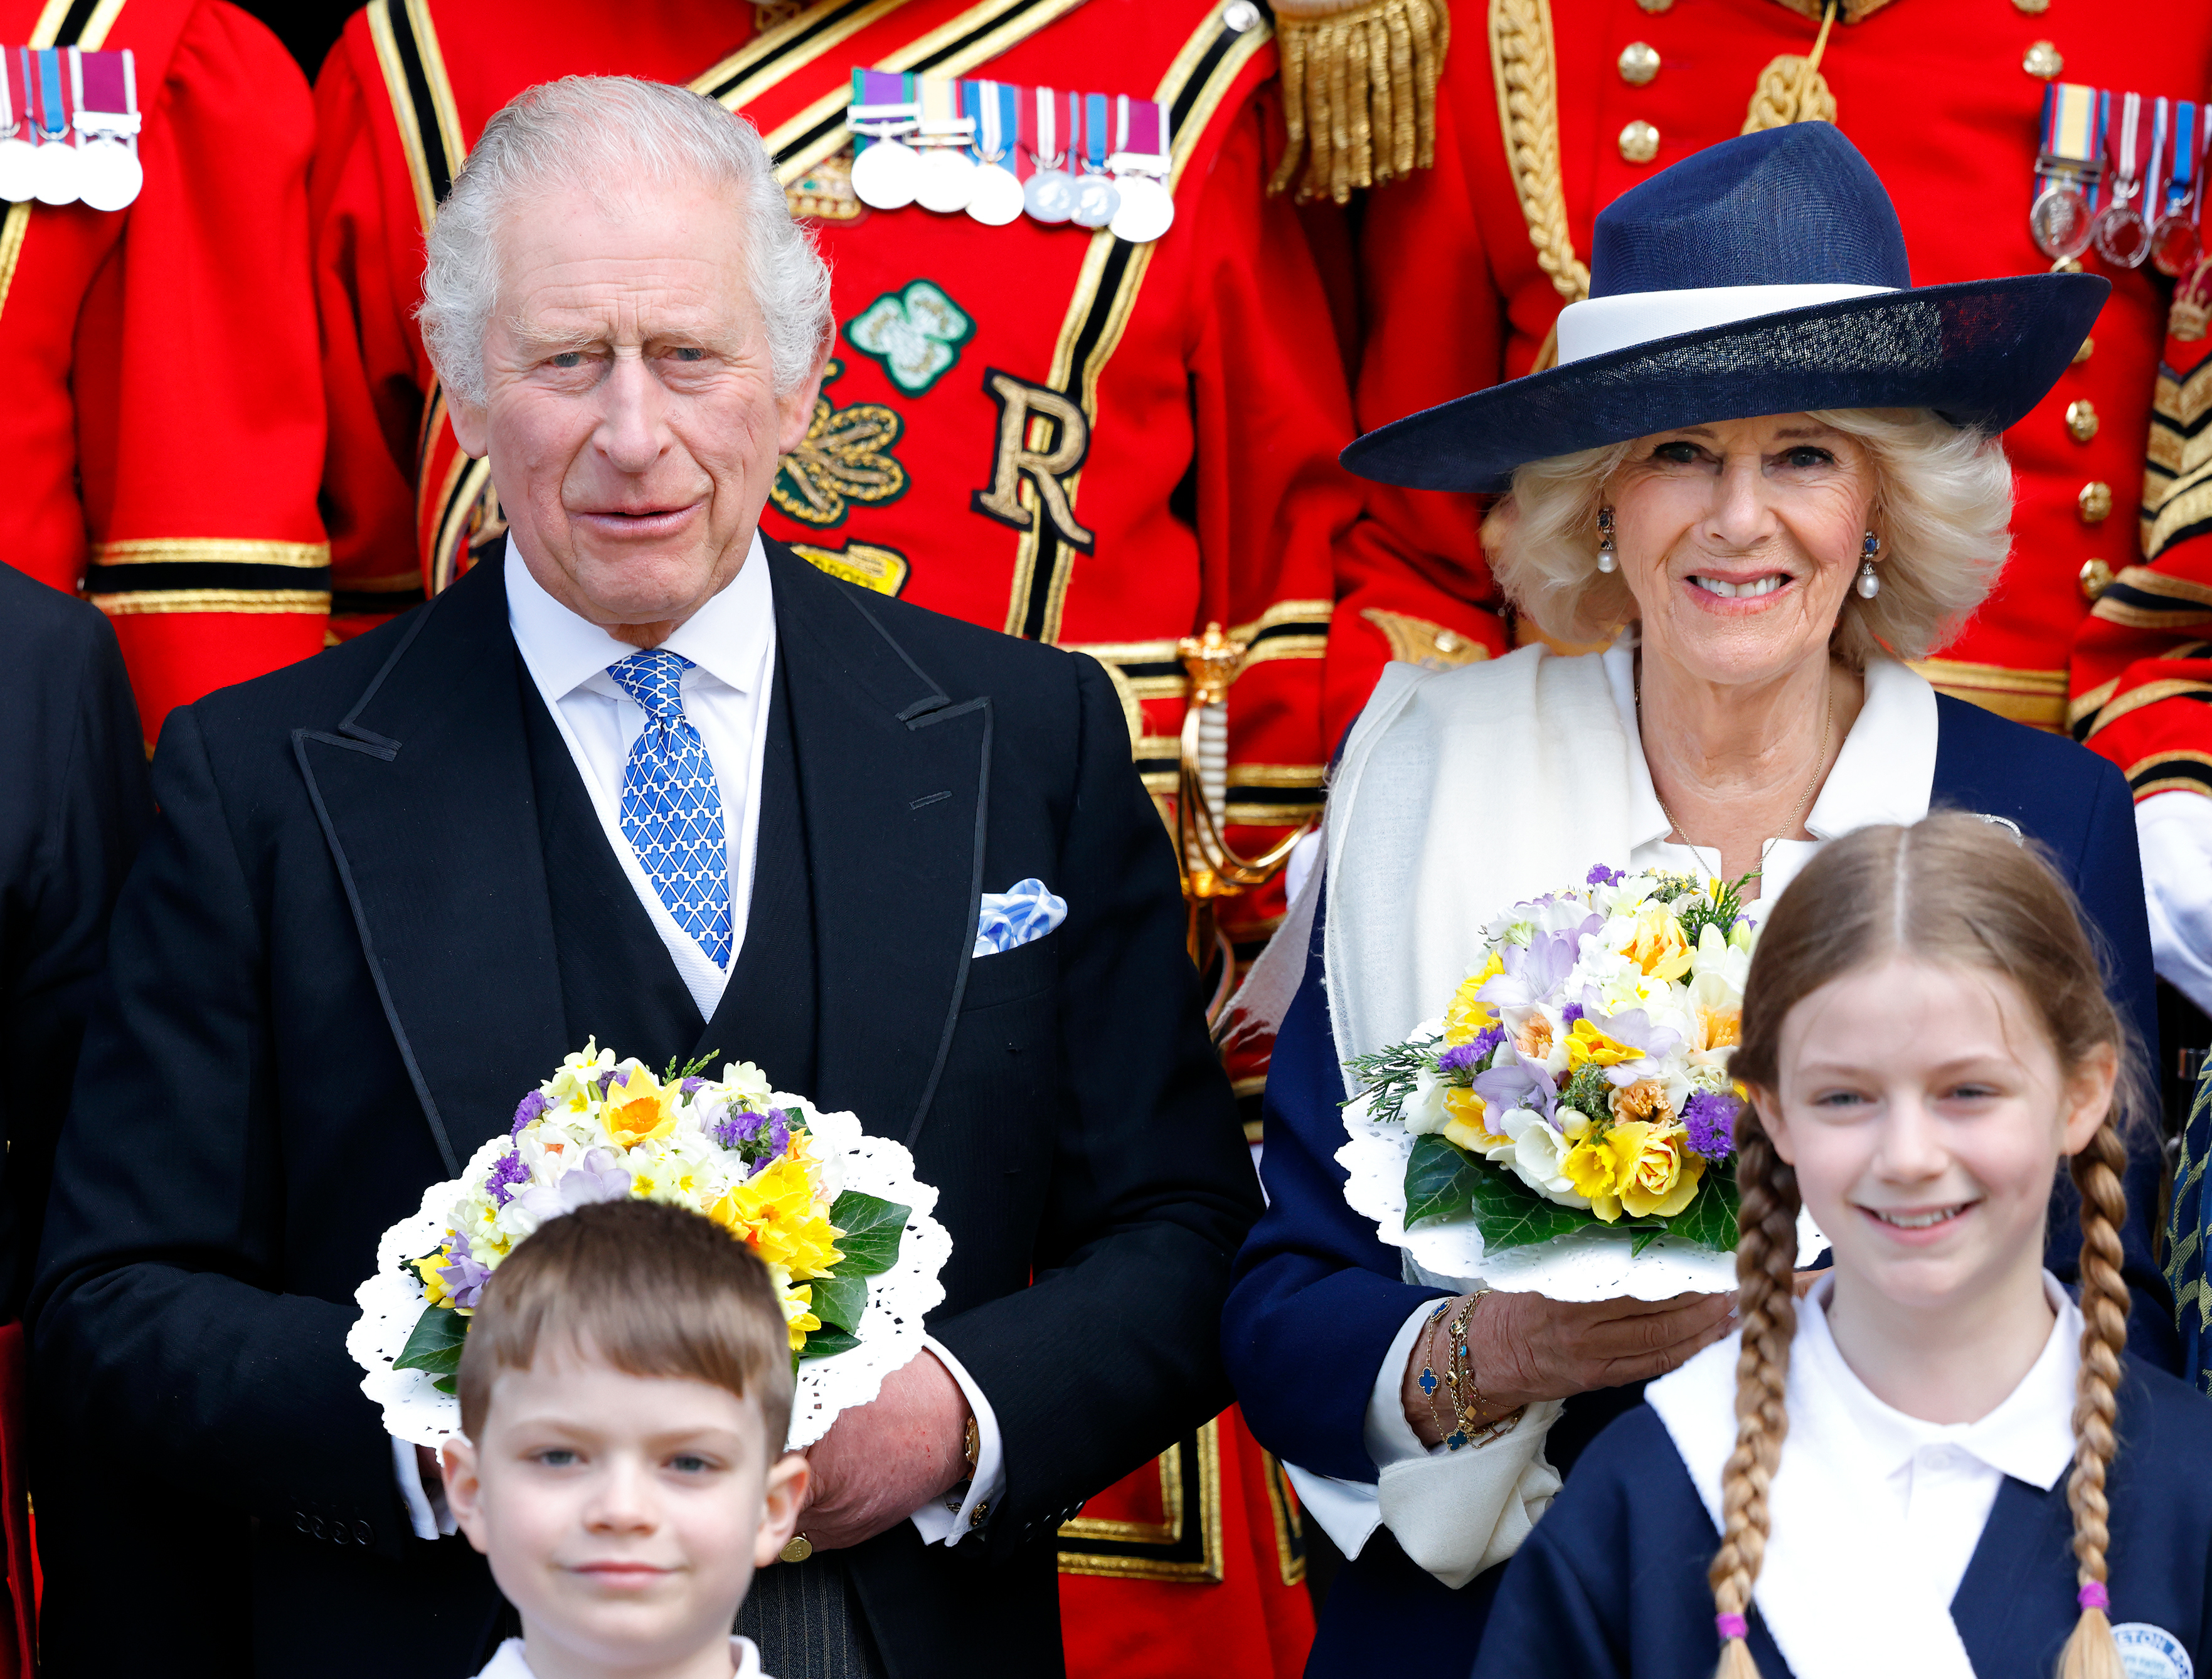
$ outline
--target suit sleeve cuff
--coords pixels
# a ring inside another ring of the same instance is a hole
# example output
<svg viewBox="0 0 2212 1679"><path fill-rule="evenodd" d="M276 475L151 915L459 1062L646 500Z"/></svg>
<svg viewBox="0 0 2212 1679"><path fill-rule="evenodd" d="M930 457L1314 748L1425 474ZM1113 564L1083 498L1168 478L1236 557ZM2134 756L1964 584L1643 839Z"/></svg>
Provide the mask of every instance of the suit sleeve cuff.
<svg viewBox="0 0 2212 1679"><path fill-rule="evenodd" d="M1365 1449L1379 1471L1395 1463L1441 1454L1443 1447L1425 1448L1405 1417L1402 1394L1403 1375L1415 1343L1437 1309L1437 1301L1425 1300L1407 1317L1385 1355L1376 1377L1366 1415L1364 1434Z"/></svg>
<svg viewBox="0 0 2212 1679"><path fill-rule="evenodd" d="M957 1358L935 1337L924 1337L925 1349L937 1358L958 1385L976 1421L980 1446L975 1473L967 1483L943 1499L931 1500L912 1513L911 1519L926 1544L956 1545L970 1532L982 1526L998 1501L1005 1482L1002 1440L994 1411L987 1397Z"/></svg>
<svg viewBox="0 0 2212 1679"><path fill-rule="evenodd" d="M444 1497L441 1486L434 1492L425 1489L415 1446L394 1436L391 1440L395 1479L416 1538L434 1542L459 1530Z"/></svg>

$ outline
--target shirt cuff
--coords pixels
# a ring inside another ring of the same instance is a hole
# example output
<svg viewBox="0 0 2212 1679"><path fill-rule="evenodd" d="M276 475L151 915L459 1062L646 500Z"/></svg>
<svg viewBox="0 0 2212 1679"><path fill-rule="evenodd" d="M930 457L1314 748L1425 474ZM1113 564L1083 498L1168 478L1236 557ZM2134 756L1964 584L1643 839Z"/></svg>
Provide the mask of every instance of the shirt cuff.
<svg viewBox="0 0 2212 1679"><path fill-rule="evenodd" d="M2135 808L2156 972L2202 1009L2212 1013L2212 797L2185 791L2171 791L2143 798Z"/></svg>
<svg viewBox="0 0 2212 1679"><path fill-rule="evenodd" d="M1415 1343L1442 1302L1431 1299L1422 1303L1406 1319L1384 1356L1374 1385L1364 1428L1364 1447L1379 1471L1395 1463L1443 1454L1444 1446L1425 1447L1405 1417L1402 1390L1404 1373Z"/></svg>
<svg viewBox="0 0 2212 1679"><path fill-rule="evenodd" d="M965 1487L927 1503L912 1513L910 1518L926 1544L957 1545L962 1538L984 1524L1000 1497L1005 1481L1002 1442L995 1415L987 1397L957 1357L936 1338L925 1336L923 1347L942 1364L961 1389L978 1427L979 1452L975 1470Z"/></svg>
<svg viewBox="0 0 2212 1679"><path fill-rule="evenodd" d="M458 1525L447 1504L441 1483L434 1490L425 1490L415 1445L393 1436L391 1440L395 1477L415 1537L433 1542L458 1532Z"/></svg>

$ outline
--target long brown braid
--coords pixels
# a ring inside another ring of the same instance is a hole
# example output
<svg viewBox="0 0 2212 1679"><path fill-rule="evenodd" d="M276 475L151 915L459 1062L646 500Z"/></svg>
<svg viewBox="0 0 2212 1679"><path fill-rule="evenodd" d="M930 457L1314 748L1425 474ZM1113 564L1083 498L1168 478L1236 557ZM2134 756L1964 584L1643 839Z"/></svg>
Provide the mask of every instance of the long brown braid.
<svg viewBox="0 0 2212 1679"><path fill-rule="evenodd" d="M2106 1473L2112 1458L2130 1297L2121 1276L2127 1128L2146 1108L2142 1058L2131 1029L2109 1001L2094 943L2073 896L2039 848L1973 816L1936 815L1914 826L1869 827L1830 843L1780 897L1764 924L1747 983L1741 1039L1729 1070L1743 1084L1771 1092L1779 1082L1782 1025L1799 1001L1834 979L1895 955L2008 977L2033 1009L2065 1075L2073 1076L2108 1047L2120 1069L2112 1107L2070 1168L2081 1200L2081 1305L2084 1320L2069 1494L2081 1612L2063 1655L2057 1679L2124 1679L2108 1615ZM1742 1628L1771 1530L1767 1497L1786 1434L1785 1387L1796 1313L1792 1284L1799 1193L1794 1171L1777 1155L1754 1107L1738 1119L1739 1306L1744 1331L1738 1366L1738 1442L1723 1472L1723 1538L1709 1573L1723 1643L1717 1679L1759 1679Z"/></svg>

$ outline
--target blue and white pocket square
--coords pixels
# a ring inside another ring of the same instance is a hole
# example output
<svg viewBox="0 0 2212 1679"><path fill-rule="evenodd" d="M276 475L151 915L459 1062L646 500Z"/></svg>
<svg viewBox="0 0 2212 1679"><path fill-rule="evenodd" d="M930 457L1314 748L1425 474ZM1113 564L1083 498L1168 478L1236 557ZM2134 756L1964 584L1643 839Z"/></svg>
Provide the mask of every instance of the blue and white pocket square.
<svg viewBox="0 0 2212 1679"><path fill-rule="evenodd" d="M1018 882L1005 893L986 893L981 896L978 930L971 956L981 957L1004 952L1042 937L1054 930L1066 916L1066 901L1051 893L1040 879L1030 878Z"/></svg>

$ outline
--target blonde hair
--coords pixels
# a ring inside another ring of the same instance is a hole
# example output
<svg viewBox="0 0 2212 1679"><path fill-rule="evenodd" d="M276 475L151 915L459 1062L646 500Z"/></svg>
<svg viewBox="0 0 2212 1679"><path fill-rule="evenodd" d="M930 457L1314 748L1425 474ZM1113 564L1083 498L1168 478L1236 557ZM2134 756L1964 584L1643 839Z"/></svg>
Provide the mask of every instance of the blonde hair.
<svg viewBox="0 0 2212 1679"><path fill-rule="evenodd" d="M496 1269L483 1288L461 1354L457 1385L465 1435L479 1443L500 1370L530 1370L546 1337L633 1376L696 1379L759 1405L769 1459L783 1452L795 1390L788 1336L775 1285L758 1256L720 1227L688 1209L636 1198L588 1205L547 1221Z"/></svg>
<svg viewBox="0 0 2212 1679"><path fill-rule="evenodd" d="M1818 410L1806 416L1857 440L1868 450L1875 478L1868 525L1881 541L1881 592L1870 602L1849 591L1831 639L1834 655L1855 670L1883 650L1905 661L1920 658L1969 617L1993 587L2008 552L2014 485L2010 466L1996 439L1972 429L1955 427L1927 409ZM1635 446L1626 442L1524 464L1514 472L1510 493L1484 520L1482 539L1493 574L1507 597L1551 635L1570 641L1601 640L1636 615L1636 603L1622 573L1596 570L1597 516L1607 484Z"/></svg>
<svg viewBox="0 0 2212 1679"><path fill-rule="evenodd" d="M2124 1679L2119 1653L2100 1601L2108 1579L2106 1475L2115 1448L2116 1397L2126 1343L2129 1293L2121 1276L2127 1129L2145 1109L2143 1063L2131 1028L2106 996L2096 951L2071 893L2033 846L1975 817L1950 813L1909 827L1870 827L1830 843L1782 895L1764 926L1746 985L1741 1040L1729 1070L1742 1083L1771 1091L1778 1085L1782 1024L1799 1000L1839 977L1896 954L2007 976L2031 1005L2063 1070L2072 1074L2104 1045L2116 1052L2121 1070L2112 1104L2089 1143L2070 1163L2081 1200L2081 1304L2084 1322L2074 1427L2077 1447L2069 1490L2082 1609L2061 1658L2057 1679ZM1741 1115L1736 1131L1741 1233L1737 1268L1742 1339L1737 1372L1737 1444L1723 1472L1723 1541L1708 1575L1722 1620L1747 1615L1771 1527L1767 1496L1788 1429L1784 1396L1796 1315L1793 1285L1799 1191L1793 1168L1778 1156L1753 1107ZM1724 1640L1717 1679L1759 1679L1744 1638Z"/></svg>

